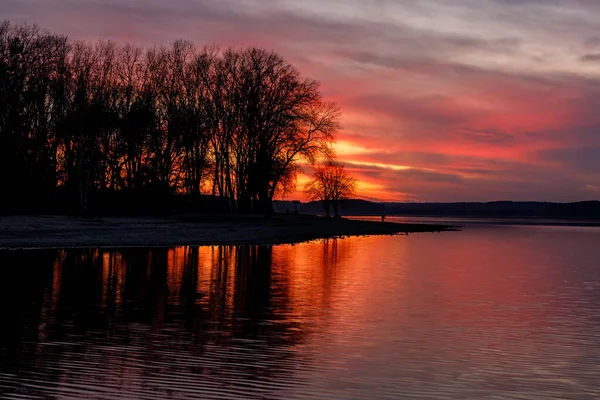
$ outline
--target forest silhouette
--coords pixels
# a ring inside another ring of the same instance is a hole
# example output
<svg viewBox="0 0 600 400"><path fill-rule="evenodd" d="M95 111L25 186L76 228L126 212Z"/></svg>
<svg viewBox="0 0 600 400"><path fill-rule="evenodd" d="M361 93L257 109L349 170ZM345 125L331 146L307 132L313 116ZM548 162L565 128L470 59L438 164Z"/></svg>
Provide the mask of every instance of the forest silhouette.
<svg viewBox="0 0 600 400"><path fill-rule="evenodd" d="M324 101L317 82L301 76L298 70L276 53L257 48L221 49L215 46L198 47L187 41L179 40L167 47L144 48L130 44L120 45L110 41L80 42L27 25L15 25L5 22L0 24L0 184L3 194L3 213L59 212L84 215L108 213L132 214L193 211L202 212L272 213L272 198L293 188L300 161L314 162L333 157L330 145L339 126L339 110L336 104Z"/></svg>

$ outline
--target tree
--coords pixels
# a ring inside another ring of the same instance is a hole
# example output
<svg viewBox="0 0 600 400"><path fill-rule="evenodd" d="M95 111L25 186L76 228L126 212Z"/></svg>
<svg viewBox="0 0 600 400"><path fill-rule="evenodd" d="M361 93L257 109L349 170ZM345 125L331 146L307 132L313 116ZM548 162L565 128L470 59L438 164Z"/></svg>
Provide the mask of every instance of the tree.
<svg viewBox="0 0 600 400"><path fill-rule="evenodd" d="M71 41L67 37L50 34L34 26L16 26L4 21L0 26L0 187L10 193L4 212L28 211L56 206L86 214L104 208L104 199L135 199L162 207L154 200L184 195L193 199L209 192L219 200L219 208L233 212L271 213L273 196L293 189L300 163L333 156L330 145L339 126L340 113L336 104L326 102L321 95L318 82L303 77L296 68L276 53L254 48L222 50L214 46L201 48L180 39L170 46L147 48L101 41L95 44Z"/></svg>
<svg viewBox="0 0 600 400"><path fill-rule="evenodd" d="M330 218L330 208L332 206L335 218L339 218L339 201L350 198L355 194L356 181L354 177L345 169L344 165L336 161L328 161L316 167L313 177L305 186L305 193L308 199L312 201L322 201L327 217Z"/></svg>

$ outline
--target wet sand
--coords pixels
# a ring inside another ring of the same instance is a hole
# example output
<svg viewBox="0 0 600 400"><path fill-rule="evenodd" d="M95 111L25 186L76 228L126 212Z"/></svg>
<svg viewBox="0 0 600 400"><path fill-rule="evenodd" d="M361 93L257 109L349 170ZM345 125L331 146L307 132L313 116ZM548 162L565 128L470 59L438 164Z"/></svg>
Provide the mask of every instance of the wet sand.
<svg viewBox="0 0 600 400"><path fill-rule="evenodd" d="M0 248L8 249L27 248L117 247L168 246L229 245L268 245L296 243L320 239L353 236L406 234L420 232L436 232L456 230L448 225L408 224L374 222L343 219L339 220L329 220L319 217L304 215L277 215L267 218L261 216L193 215L189 216L126 218L105 217L101 218L81 218L62 216L8 216L0 217Z"/></svg>

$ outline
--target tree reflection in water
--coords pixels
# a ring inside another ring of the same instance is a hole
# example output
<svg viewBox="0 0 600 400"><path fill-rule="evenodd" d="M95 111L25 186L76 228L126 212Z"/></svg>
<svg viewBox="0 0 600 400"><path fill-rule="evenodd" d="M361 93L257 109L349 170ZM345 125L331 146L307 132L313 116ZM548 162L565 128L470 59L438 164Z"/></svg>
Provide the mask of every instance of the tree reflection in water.
<svg viewBox="0 0 600 400"><path fill-rule="evenodd" d="M307 357L297 351L313 328L314 305L326 306L331 277L337 256L337 242L331 240L322 243L322 257L297 262L299 258L315 256L299 246L265 247L202 247L102 250L21 251L0 253L0 316L3 328L0 334L0 374L18 377L13 386L0 385L0 391L20 390L36 396L61 393L67 385L76 382L90 386L79 395L94 393L100 388L130 394L149 386L156 392L167 393L179 390L177 386L184 377L193 378L203 388L208 378L218 381L221 387L239 388L241 384L259 381L298 384L293 378L293 357ZM31 381L42 382L34 387L28 387ZM314 264L308 272L305 267Z"/></svg>

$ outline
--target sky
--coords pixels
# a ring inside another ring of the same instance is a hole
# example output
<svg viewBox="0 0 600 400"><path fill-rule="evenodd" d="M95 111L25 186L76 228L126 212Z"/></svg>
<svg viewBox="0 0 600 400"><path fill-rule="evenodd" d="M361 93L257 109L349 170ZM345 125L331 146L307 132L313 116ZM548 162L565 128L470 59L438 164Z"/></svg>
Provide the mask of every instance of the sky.
<svg viewBox="0 0 600 400"><path fill-rule="evenodd" d="M338 102L343 114L335 148L338 154L358 180L358 194L366 199L429 202L514 200L571 201L600 199L600 23L600 1L588 0L143 0L0 0L0 20L35 23L52 32L66 34L75 39L94 40L101 38L147 45L167 44L178 38L188 39L200 45L256 46L279 52L306 76L320 81L324 98Z"/></svg>

